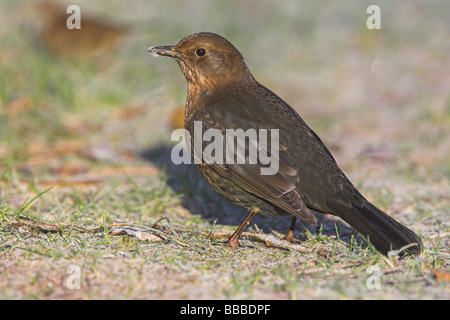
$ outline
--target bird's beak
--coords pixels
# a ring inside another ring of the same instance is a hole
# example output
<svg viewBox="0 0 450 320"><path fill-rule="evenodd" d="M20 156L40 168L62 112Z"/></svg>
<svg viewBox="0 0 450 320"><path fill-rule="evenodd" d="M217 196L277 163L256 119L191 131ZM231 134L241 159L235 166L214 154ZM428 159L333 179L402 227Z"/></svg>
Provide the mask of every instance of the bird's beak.
<svg viewBox="0 0 450 320"><path fill-rule="evenodd" d="M179 53L175 51L175 46L157 46L155 47L150 47L148 48L148 52L154 56L157 57L160 55L165 56L176 58L180 57Z"/></svg>

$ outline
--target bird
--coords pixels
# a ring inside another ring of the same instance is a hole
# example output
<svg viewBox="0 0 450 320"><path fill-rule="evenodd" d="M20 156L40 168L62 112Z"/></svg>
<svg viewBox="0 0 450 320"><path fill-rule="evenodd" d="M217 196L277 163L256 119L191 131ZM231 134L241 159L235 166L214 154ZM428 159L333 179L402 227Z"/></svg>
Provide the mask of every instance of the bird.
<svg viewBox="0 0 450 320"><path fill-rule="evenodd" d="M278 170L273 174L262 174L261 169L268 166L261 160L253 161L246 155L244 161L212 161L207 159L205 140L198 150L191 141L191 156L203 156L206 160L196 164L201 174L214 189L225 198L249 211L248 215L226 242L230 246L239 247L239 236L256 214L268 217L292 216L292 222L285 238L292 241L297 218L310 226L318 223L314 212L338 216L363 236L380 252L385 255L394 250L400 255L418 255L424 248L419 236L367 200L356 188L339 167L334 157L319 137L293 108L281 98L256 80L247 66L242 55L232 43L218 34L207 32L199 32L185 37L175 45L149 47L148 52L155 56L166 56L176 59L187 81L188 87L184 116L184 126L191 136L195 136L196 123L201 123L202 133L212 128L223 134L230 130L265 130L278 134L278 145L276 149L261 144L263 140L256 141L258 148L270 148L270 153L278 154ZM226 135L218 136L214 139L221 139L222 145L226 142ZM245 152L251 151L250 142L245 148Z"/></svg>
<svg viewBox="0 0 450 320"><path fill-rule="evenodd" d="M67 24L67 20L70 15L66 12L67 8L57 2L44 0L32 4L37 14L40 19L41 25L38 35L43 44L54 54L73 60L82 60L96 56L101 57L106 53L117 47L120 42L128 31L126 27L107 22L96 16L86 16L82 10L80 29L68 29Z"/></svg>

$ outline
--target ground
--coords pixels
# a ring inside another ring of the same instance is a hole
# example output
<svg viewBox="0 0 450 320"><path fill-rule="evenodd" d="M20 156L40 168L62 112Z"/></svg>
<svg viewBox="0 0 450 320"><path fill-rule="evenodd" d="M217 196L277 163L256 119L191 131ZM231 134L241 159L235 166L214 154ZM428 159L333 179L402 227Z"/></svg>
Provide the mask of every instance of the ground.
<svg viewBox="0 0 450 320"><path fill-rule="evenodd" d="M0 242L0 299L449 299L450 125L450 65L448 61L450 24L445 14L450 9L446 0L428 3L381 1L322 4L300 1L269 2L145 1L72 1L81 7L82 24L86 16L99 17L117 26L126 26L127 32L118 45L79 56L74 39L73 48L54 50L68 43L56 43L53 47L44 41L43 12L29 0L0 3L0 18L4 27L0 29ZM200 31L213 31L226 37L241 51L256 79L286 100L322 138L345 173L368 199L423 237L424 253L403 259L382 256L339 219L318 214L318 226L297 225L294 245L281 240L290 224L289 217L274 219L256 217L243 236L240 249L229 248L223 242L245 217L246 212L223 199L210 188L192 165L174 165L171 161L171 131L177 127L186 92L186 82L175 62L164 57L154 58L146 52L149 46L174 44L186 35ZM373 3L381 9L381 30L368 30L366 8Z"/></svg>

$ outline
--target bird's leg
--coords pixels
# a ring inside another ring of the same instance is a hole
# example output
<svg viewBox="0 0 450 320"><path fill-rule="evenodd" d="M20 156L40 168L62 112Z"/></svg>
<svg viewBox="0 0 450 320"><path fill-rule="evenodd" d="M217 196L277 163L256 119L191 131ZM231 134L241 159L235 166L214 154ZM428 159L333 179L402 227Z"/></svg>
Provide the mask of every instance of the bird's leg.
<svg viewBox="0 0 450 320"><path fill-rule="evenodd" d="M297 218L294 216L291 223L290 227L286 235L283 239L289 242L294 242L294 232L296 224Z"/></svg>
<svg viewBox="0 0 450 320"><path fill-rule="evenodd" d="M230 237L227 241L226 243L231 246L235 247L239 247L239 244L238 239L240 235L243 231L244 229L250 222L253 218L260 210L259 208L255 207L253 207L248 215L238 228Z"/></svg>

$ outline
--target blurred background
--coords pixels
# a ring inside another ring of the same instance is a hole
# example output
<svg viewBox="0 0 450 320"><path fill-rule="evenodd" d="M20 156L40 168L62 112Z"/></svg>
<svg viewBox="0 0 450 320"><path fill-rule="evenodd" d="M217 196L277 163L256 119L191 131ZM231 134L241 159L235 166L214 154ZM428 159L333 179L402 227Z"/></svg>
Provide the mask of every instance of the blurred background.
<svg viewBox="0 0 450 320"><path fill-rule="evenodd" d="M62 175L79 175L105 163L124 166L144 162L144 167L170 167L171 131L182 124L182 113L187 87L184 77L175 62L163 57L155 58L147 53L148 46L175 44L186 35L202 31L215 32L227 38L241 51L256 79L287 101L322 138L352 181L364 189L387 184L403 187L409 183L432 184L444 192L448 191L450 136L450 25L448 1L254 1L118 1L1 1L0 6L0 167L18 174L18 181L46 181ZM65 24L68 16L65 9L73 3L81 8L81 30L68 30ZM366 25L368 17L367 6L377 4L381 10L381 30L369 30ZM177 192L192 193L192 182L187 187L175 186Z"/></svg>

